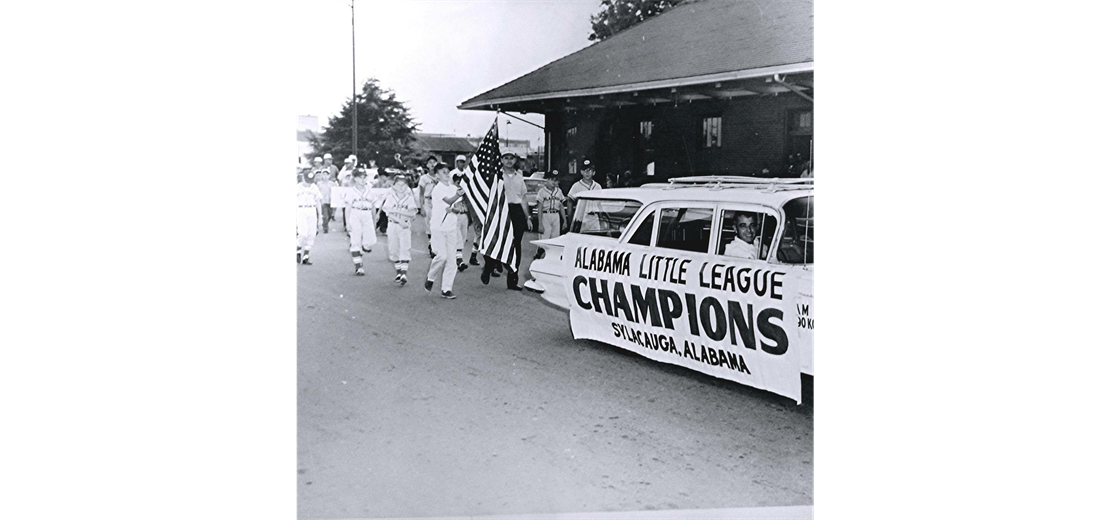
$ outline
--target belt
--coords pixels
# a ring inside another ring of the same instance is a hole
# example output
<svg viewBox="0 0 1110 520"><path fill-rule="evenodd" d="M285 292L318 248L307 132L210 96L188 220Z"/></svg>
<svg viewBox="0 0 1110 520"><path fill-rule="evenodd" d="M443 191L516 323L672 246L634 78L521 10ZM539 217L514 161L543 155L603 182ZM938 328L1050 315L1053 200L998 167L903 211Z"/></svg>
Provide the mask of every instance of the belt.
<svg viewBox="0 0 1110 520"><path fill-rule="evenodd" d="M367 211L374 209L371 207L366 208L352 207L352 209L356 210L360 210Z"/></svg>
<svg viewBox="0 0 1110 520"><path fill-rule="evenodd" d="M558 214L561 212L557 210L549 210L547 211L542 211L542 213L547 214Z"/></svg>
<svg viewBox="0 0 1110 520"><path fill-rule="evenodd" d="M312 205L301 205L298 207L303 208L315 208L318 206Z"/></svg>

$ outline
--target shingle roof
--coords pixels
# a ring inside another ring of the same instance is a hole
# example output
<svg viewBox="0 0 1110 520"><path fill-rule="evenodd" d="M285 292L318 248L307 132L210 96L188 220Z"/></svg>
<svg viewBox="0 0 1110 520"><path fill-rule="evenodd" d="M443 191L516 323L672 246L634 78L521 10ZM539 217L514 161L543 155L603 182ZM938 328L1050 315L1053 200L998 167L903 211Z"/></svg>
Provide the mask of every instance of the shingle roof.
<svg viewBox="0 0 1110 520"><path fill-rule="evenodd" d="M664 83L687 78L695 82L706 76L704 83L746 76L734 74L743 71L771 73L782 72L812 71L813 53L813 3L809 0L782 0L775 2L752 0L688 0L672 10L643 22L612 37L550 63L517 79L463 102L459 108L484 108L492 102L599 94L660 87Z"/></svg>
<svg viewBox="0 0 1110 520"><path fill-rule="evenodd" d="M419 133L414 133L417 147L429 151L473 152L477 149L463 137L438 135Z"/></svg>

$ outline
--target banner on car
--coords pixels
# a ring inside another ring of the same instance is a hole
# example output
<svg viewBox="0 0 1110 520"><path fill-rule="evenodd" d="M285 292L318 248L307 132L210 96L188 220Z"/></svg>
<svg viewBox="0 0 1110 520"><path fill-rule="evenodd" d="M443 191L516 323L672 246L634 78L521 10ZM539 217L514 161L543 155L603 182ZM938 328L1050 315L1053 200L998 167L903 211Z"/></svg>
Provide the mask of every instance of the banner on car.
<svg viewBox="0 0 1110 520"><path fill-rule="evenodd" d="M795 280L774 265L748 260L615 243L611 240L586 237L563 252L572 333L576 339L592 339L617 346L658 361L684 366L700 372L801 400L801 353L797 329L788 321L797 289Z"/></svg>

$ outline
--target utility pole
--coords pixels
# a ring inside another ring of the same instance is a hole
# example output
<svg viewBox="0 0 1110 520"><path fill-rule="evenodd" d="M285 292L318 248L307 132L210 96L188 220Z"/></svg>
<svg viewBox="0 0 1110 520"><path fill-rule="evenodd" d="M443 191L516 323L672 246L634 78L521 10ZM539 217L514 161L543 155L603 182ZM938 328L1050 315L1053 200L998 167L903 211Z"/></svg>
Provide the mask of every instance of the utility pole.
<svg viewBox="0 0 1110 520"><path fill-rule="evenodd" d="M357 105L357 91L355 69L355 28L354 5L354 0L351 0L352 41L352 122L353 126L352 139L352 152L357 158L358 126L357 118L358 114Z"/></svg>

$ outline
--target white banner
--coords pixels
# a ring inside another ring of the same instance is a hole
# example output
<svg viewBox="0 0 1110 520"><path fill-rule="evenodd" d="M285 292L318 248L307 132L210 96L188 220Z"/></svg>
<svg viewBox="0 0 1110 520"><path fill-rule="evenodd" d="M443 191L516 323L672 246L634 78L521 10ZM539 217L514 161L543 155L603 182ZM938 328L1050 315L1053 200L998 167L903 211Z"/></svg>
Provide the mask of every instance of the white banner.
<svg viewBox="0 0 1110 520"><path fill-rule="evenodd" d="M575 248L564 250L563 258L572 332L576 339L587 338L611 344L658 361L684 366L716 377L731 380L801 401L801 364L803 352L793 320L798 284L784 269L756 261L615 243L610 239L582 236Z"/></svg>

